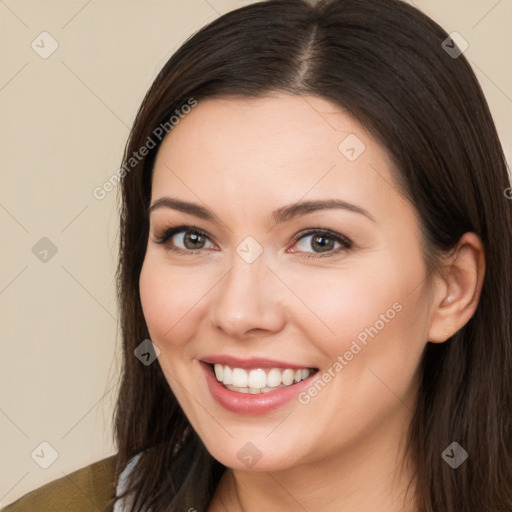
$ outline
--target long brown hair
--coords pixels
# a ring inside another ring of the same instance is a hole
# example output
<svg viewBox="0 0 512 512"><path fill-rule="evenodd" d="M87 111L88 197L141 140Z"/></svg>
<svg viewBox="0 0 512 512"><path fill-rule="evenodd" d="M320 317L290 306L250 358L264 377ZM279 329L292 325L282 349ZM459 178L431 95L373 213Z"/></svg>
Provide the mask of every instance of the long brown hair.
<svg viewBox="0 0 512 512"><path fill-rule="evenodd" d="M441 27L418 10L398 0L321 0L315 4L302 0L271 0L246 6L221 16L190 37L170 58L153 83L141 105L125 150L123 164L119 267L117 274L123 348L122 382L115 412L115 437L118 445L117 476L135 454L143 453L129 479L135 500L133 510L204 511L225 468L209 455L180 408L158 364L144 365L134 356L134 349L149 336L139 297L139 277L148 239L152 168L164 132L172 130L171 115L193 101L222 96L258 97L273 91L321 96L338 104L365 126L387 149L395 162L401 191L414 203L421 220L426 263L434 271L440 254L454 247L462 234L471 230L483 240L486 257L486 274L479 304L471 320L444 344L427 343L421 365L422 376L417 405L410 428L408 449L415 466L415 487L419 512L512 511L512 263L512 203L503 192L510 186L505 159L485 97L464 55L454 58L443 43L449 36ZM469 453L469 460L453 470L440 455L455 440ZM153 147L141 158L140 147L149 147L151 138Z"/></svg>

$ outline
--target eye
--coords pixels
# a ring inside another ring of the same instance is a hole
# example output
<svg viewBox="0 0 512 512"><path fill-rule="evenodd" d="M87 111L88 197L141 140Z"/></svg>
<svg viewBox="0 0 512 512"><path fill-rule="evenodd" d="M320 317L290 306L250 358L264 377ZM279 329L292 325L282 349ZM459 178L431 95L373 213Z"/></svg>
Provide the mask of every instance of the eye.
<svg viewBox="0 0 512 512"><path fill-rule="evenodd" d="M215 245L210 241L208 236L202 231L197 228L190 226L179 226L165 230L163 233L156 237L155 243L168 246L166 248L173 251L182 252L193 253L198 250L215 248Z"/></svg>
<svg viewBox="0 0 512 512"><path fill-rule="evenodd" d="M309 230L305 233L301 233L294 237L295 244L293 245L298 249L292 249L291 252L301 252L310 253L307 257L315 257L330 256L352 248L352 241L343 235L324 229ZM316 253L318 256L313 255Z"/></svg>
<svg viewBox="0 0 512 512"><path fill-rule="evenodd" d="M330 230L317 228L313 229L297 234L292 241L296 242L289 252L296 253L310 253L306 257L317 257L330 256L352 248L352 241L343 235L334 232ZM195 254L204 249L213 249L216 247L205 232L193 226L177 226L165 230L157 236L154 242L161 245L165 245L167 250L189 254Z"/></svg>

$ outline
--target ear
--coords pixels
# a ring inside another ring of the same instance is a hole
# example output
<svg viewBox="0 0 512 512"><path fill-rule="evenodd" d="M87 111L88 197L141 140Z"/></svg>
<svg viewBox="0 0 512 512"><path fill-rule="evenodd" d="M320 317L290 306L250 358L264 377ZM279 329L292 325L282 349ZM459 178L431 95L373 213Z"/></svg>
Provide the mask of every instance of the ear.
<svg viewBox="0 0 512 512"><path fill-rule="evenodd" d="M485 255L483 245L479 237L474 233L468 232L461 237L455 249L446 257L442 268L435 278L431 317L431 322L428 333L428 341L439 343L446 341L466 324L473 315L477 307L485 275Z"/></svg>

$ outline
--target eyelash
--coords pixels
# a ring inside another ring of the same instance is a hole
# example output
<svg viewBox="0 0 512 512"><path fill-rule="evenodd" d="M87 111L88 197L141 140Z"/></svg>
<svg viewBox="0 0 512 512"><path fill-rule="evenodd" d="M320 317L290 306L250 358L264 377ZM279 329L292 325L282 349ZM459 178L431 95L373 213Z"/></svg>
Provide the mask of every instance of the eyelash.
<svg viewBox="0 0 512 512"><path fill-rule="evenodd" d="M353 243L348 237L324 228L314 228L296 234L292 239L293 244L311 235L319 234L331 239L341 244L342 248L324 253L303 253L307 255L300 257L309 258L315 258L332 256L344 251L348 251L352 249ZM166 229L153 241L157 244L164 245L167 241L175 235L182 232L192 232L209 239L208 235L200 229L194 226L183 225ZM197 254L206 249L198 249L194 250L184 249L177 247L168 246L167 249L174 252L183 254L192 255Z"/></svg>

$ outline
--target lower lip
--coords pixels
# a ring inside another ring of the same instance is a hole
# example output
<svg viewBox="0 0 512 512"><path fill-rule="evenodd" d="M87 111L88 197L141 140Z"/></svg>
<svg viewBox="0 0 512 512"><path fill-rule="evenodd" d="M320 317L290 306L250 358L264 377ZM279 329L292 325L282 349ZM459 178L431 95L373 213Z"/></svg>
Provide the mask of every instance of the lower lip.
<svg viewBox="0 0 512 512"><path fill-rule="evenodd" d="M210 365L200 361L210 391L214 399L222 406L229 411L241 414L248 414L253 415L264 414L274 410L282 406L296 398L303 389L309 386L316 373L311 375L306 379L295 384L266 393L253 394L236 392L227 389L217 380Z"/></svg>

